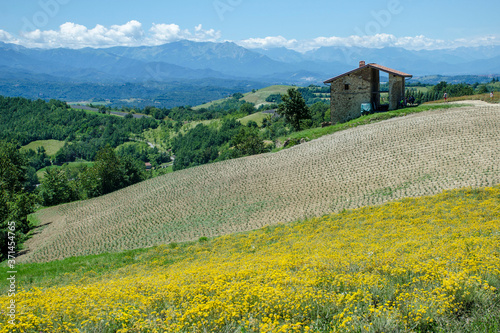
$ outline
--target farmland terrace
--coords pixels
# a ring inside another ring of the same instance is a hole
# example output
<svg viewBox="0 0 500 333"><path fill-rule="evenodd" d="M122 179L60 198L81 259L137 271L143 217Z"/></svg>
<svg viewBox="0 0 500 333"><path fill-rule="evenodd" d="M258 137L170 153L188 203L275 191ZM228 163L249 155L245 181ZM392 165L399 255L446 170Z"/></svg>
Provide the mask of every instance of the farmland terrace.
<svg viewBox="0 0 500 333"><path fill-rule="evenodd" d="M18 259L22 262L44 262L68 257L146 247L164 243L177 242L250 230L273 224L295 220L368 205L374 205L400 198L436 194L445 189L490 186L500 183L500 106L475 106L437 110L396 118L382 122L341 131L286 150L191 168L146 181L99 198L48 208L36 213L41 225L36 234L26 243L26 250Z"/></svg>

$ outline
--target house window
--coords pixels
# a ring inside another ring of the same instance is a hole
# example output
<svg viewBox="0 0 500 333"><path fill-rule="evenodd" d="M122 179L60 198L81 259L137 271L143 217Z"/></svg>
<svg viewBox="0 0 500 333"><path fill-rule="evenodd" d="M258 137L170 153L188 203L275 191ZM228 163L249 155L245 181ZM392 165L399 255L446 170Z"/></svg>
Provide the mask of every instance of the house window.
<svg viewBox="0 0 500 333"><path fill-rule="evenodd" d="M350 86L349 84L345 84L344 86L344 90L349 90Z"/></svg>

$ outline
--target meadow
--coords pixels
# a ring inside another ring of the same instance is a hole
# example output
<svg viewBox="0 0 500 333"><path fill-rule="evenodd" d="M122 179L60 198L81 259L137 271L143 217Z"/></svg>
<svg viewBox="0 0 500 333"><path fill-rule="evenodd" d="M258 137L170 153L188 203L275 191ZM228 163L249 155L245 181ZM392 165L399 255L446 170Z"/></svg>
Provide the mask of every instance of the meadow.
<svg viewBox="0 0 500 333"><path fill-rule="evenodd" d="M243 94L245 96L241 99L247 102L255 104L257 108L258 107L263 104L272 104L267 102L266 103L266 98L274 94L286 94L288 89L292 88L292 86L284 85L274 85L268 87L257 90L254 92L250 92ZM207 108L214 105L221 103L225 99L220 99L207 103L197 106L193 107L193 109Z"/></svg>
<svg viewBox="0 0 500 333"><path fill-rule="evenodd" d="M95 164L93 162L81 161L78 161L74 162L69 162L64 164L64 166L53 165L46 167L45 167L37 171L36 174L39 180L41 180L45 177L46 173L47 170L54 169L60 169L64 167L71 171L76 173L82 170L83 168L87 167L91 167Z"/></svg>
<svg viewBox="0 0 500 333"><path fill-rule="evenodd" d="M35 151L40 147L44 147L46 152L48 156L55 156L56 153L63 147L65 143L64 141L56 140L38 140L29 143L21 148L23 150L27 150L31 149L31 150Z"/></svg>
<svg viewBox="0 0 500 333"><path fill-rule="evenodd" d="M8 325L6 313L0 311L0 332L26 333L53 332L346 332L498 332L500 328L500 254L498 246L500 239L500 186L490 188L451 190L433 196L409 198L372 207L364 207L296 222L266 227L259 230L181 244L175 243L129 252L72 258L53 263L19 265L19 290L17 296L17 320L14 326ZM0 299L0 308L6 310L8 299L4 294ZM3 288L6 280L2 274L1 284Z"/></svg>
<svg viewBox="0 0 500 333"><path fill-rule="evenodd" d="M467 186L482 187L500 183L500 120L498 106L441 109L398 117L365 126L349 128L285 150L191 168L146 181L99 198L43 209L36 214L40 224L32 238L27 241L25 250L18 260L22 262L44 262L76 256L128 250L175 242L181 242L251 230L283 222L288 222L359 207L379 204L405 197L414 197L438 193L443 190Z"/></svg>
<svg viewBox="0 0 500 333"><path fill-rule="evenodd" d="M240 123L246 126L250 121L252 121L256 122L258 126L262 126L263 120L269 117L270 117L270 115L265 113L260 112L256 112L256 113L249 115L239 119L238 120Z"/></svg>

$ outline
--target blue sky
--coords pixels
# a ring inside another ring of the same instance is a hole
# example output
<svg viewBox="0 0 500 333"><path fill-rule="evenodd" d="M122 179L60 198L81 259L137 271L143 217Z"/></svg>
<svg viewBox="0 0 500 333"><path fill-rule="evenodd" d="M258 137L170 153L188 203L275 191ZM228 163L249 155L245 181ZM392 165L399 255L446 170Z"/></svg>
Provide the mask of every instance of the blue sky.
<svg viewBox="0 0 500 333"><path fill-rule="evenodd" d="M500 44L500 25L498 17L500 1L381 0L340 1L336 0L301 1L263 0L187 0L183 1L159 0L0 0L0 41L15 43L31 47L107 47L117 45L155 45L182 39L201 41L232 41L249 48L258 47L269 48L282 46L304 52L321 46L335 45L380 47L385 46L399 46L411 49L427 49L451 47Z"/></svg>

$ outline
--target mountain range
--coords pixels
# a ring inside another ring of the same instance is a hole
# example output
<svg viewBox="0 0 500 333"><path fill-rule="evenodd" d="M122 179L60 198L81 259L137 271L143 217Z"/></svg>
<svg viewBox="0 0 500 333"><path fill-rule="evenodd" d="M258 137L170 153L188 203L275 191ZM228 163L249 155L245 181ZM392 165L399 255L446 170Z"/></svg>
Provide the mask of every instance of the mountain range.
<svg viewBox="0 0 500 333"><path fill-rule="evenodd" d="M417 77L428 75L479 75L492 76L500 73L500 46L466 47L454 49L413 51L400 48L323 47L306 53L301 53L284 48L262 49L247 49L231 42L218 43L208 42L196 42L185 40L156 46L67 49L63 48L51 49L26 48L15 44L0 43L0 94L14 94L20 90L11 88L30 84L43 85L56 83L74 85L78 84L119 85L127 83L140 85L165 84L188 82L207 86L234 87L242 88L237 82L246 82L244 86L255 88L271 84L295 84L299 85L320 84L327 79L357 67L359 61L374 62L412 74ZM41 93L45 97L59 98L61 96L47 96Z"/></svg>

